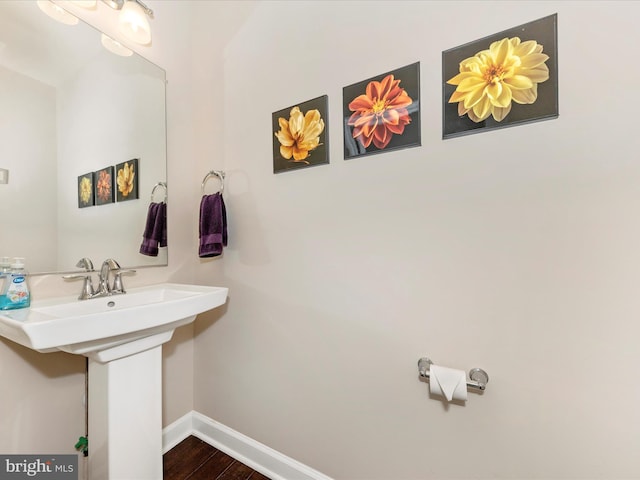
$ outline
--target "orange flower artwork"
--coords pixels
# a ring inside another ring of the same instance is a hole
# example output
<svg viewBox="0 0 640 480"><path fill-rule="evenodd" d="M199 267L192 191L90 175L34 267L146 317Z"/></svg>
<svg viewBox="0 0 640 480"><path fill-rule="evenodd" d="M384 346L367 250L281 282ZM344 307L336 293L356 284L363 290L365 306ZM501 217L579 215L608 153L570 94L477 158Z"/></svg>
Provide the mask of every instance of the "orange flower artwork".
<svg viewBox="0 0 640 480"><path fill-rule="evenodd" d="M99 176L97 184L97 195L100 200L104 202L110 199L112 193L111 188L111 176L108 172L103 170L99 172Z"/></svg>
<svg viewBox="0 0 640 480"><path fill-rule="evenodd" d="M419 62L351 86L344 89L346 126L351 127L349 132L351 139L345 137L345 156L361 155L365 153L415 145L419 145L419 127L418 102L419 82L418 78ZM407 130L410 126L414 127L410 132Z"/></svg>
<svg viewBox="0 0 640 480"><path fill-rule="evenodd" d="M113 167L107 167L95 173L96 177L95 190L95 196L96 204L99 205L113 203L114 198L113 193Z"/></svg>
<svg viewBox="0 0 640 480"><path fill-rule="evenodd" d="M366 94L358 96L349 105L349 109L354 112L349 119L348 125L354 126L352 135L361 143L364 148L369 147L372 141L377 148L384 149L389 143L394 134L401 135L404 131L405 126L412 121L406 108L413 102L404 89L399 86L402 80L396 80L393 75L387 75L381 82L373 81L367 85Z"/></svg>

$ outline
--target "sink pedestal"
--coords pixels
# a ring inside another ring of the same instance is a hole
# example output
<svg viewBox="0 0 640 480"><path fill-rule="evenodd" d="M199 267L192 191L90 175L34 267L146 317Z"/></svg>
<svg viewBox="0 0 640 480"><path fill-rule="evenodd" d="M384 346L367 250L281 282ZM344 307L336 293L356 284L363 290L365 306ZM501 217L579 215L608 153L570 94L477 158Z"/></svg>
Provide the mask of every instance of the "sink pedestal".
<svg viewBox="0 0 640 480"><path fill-rule="evenodd" d="M125 479L146 480L157 480L163 478L162 450L162 346L160 345L145 351L104 363L89 358L89 414L88 425L89 453L88 460L89 480L121 480Z"/></svg>

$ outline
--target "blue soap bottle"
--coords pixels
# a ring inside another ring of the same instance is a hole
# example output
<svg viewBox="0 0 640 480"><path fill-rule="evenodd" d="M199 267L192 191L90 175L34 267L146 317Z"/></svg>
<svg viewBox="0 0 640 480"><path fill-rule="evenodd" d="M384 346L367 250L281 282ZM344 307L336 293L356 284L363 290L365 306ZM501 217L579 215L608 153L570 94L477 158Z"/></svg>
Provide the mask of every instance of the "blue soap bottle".
<svg viewBox="0 0 640 480"><path fill-rule="evenodd" d="M0 297L0 310L6 310L30 307L30 293L27 280L27 274L24 263L24 258L16 257L11 265L11 269L9 273L5 275L5 280Z"/></svg>

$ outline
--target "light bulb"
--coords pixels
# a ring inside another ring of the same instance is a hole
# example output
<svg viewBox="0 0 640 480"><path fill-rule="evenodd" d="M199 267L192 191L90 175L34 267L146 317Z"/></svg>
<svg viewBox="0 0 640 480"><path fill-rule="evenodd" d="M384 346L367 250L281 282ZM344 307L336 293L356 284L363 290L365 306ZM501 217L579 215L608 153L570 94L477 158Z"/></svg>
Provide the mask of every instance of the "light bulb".
<svg viewBox="0 0 640 480"><path fill-rule="evenodd" d="M148 45L151 41L151 35L150 26L146 14L137 2L130 0L125 2L120 13L118 21L120 30L126 37L135 42L142 45Z"/></svg>
<svg viewBox="0 0 640 480"><path fill-rule="evenodd" d="M104 47L111 52L117 55L122 56L130 56L134 53L131 50L124 46L119 42L104 34L101 35L101 42Z"/></svg>
<svg viewBox="0 0 640 480"><path fill-rule="evenodd" d="M61 23L68 25L75 25L79 22L78 18L68 12L59 6L55 4L49 0L38 0L37 3L38 7L46 14L50 17Z"/></svg>

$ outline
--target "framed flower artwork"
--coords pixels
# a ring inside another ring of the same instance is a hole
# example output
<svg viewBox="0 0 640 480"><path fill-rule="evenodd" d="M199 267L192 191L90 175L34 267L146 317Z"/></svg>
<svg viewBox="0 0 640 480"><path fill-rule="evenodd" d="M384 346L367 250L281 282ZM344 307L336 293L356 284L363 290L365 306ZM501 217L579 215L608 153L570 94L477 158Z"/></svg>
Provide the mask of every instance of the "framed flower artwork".
<svg viewBox="0 0 640 480"><path fill-rule="evenodd" d="M110 166L94 172L94 188L95 204L100 205L109 204L114 202L114 166Z"/></svg>
<svg viewBox="0 0 640 480"><path fill-rule="evenodd" d="M86 174L78 176L77 190L78 200L78 208L83 208L95 205L94 204L94 199L93 172L91 172Z"/></svg>
<svg viewBox="0 0 640 480"><path fill-rule="evenodd" d="M558 117L557 13L443 52L443 139L486 130L510 126Z"/></svg>
<svg viewBox="0 0 640 480"><path fill-rule="evenodd" d="M117 202L120 202L137 199L139 198L138 188L139 168L139 159L132 159L130 160L116 165L116 171L115 175L116 185L116 196Z"/></svg>
<svg viewBox="0 0 640 480"><path fill-rule="evenodd" d="M345 159L421 145L420 110L420 63L419 62L379 75L343 88L344 151Z"/></svg>
<svg viewBox="0 0 640 480"><path fill-rule="evenodd" d="M302 103L283 109L272 114L273 147L273 173L279 173L329 163L329 151L327 131L328 96L324 95Z"/></svg>

